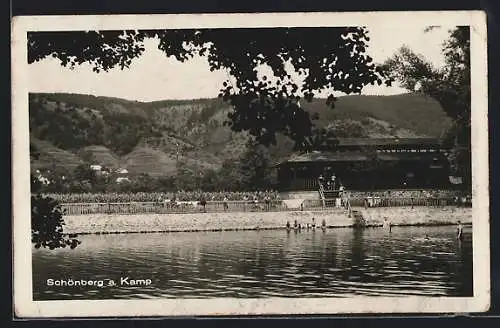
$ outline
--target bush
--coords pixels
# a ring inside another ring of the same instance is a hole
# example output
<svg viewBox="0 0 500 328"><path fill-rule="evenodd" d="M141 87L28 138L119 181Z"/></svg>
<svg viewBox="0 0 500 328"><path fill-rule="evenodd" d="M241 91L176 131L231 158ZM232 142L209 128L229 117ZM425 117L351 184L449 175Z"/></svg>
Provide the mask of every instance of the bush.
<svg viewBox="0 0 500 328"><path fill-rule="evenodd" d="M69 246L72 250L81 242L74 238L77 235L72 235L66 236L63 231L64 220L63 219L63 213L59 204L56 200L50 197L46 197L39 195L31 196L31 219L32 241L36 249L42 247L52 249Z"/></svg>

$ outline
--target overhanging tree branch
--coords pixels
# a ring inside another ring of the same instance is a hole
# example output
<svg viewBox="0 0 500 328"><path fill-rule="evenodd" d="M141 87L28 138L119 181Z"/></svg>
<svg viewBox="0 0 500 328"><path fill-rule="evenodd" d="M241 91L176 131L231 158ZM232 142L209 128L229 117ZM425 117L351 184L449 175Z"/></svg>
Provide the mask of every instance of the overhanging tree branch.
<svg viewBox="0 0 500 328"><path fill-rule="evenodd" d="M178 30L33 32L28 34L28 58L30 64L50 56L58 59L63 66L70 67L84 63L90 63L96 72L107 71L115 67L122 69L128 68L134 59L142 55L145 51L144 42L146 38L157 38L159 42L158 48L168 56L183 62L197 56L205 56L211 70L225 69L232 76L223 84L219 96L231 104L233 108L228 117L227 124L235 131L248 131L259 142L265 145L275 144L277 133L283 133L299 144L303 143L305 138L312 135L313 120L304 109L297 105L297 100L301 98L309 101L321 91L330 94L326 102L333 107L335 98L333 94L337 91L348 94L359 93L366 84L390 84L391 79L386 76L382 68L374 64L372 59L366 52L369 40L368 31L365 27L346 27L342 28L253 28L231 29L194 29ZM264 66L270 68L271 76L260 76L258 70Z"/></svg>

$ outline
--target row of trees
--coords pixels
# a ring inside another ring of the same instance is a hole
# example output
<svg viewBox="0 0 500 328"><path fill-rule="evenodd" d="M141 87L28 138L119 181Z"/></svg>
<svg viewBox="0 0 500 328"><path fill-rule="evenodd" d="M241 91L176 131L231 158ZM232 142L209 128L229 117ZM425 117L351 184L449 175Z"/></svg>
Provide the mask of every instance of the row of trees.
<svg viewBox="0 0 500 328"><path fill-rule="evenodd" d="M73 249L81 243L78 239L76 235L71 235L65 234L63 228L64 224L63 213L61 206L55 199L39 194L41 187L37 178L32 173L31 178L32 197L31 195L31 235L32 243L35 248L47 248L52 249L69 247ZM30 160L32 161L38 158L40 154L37 148L30 144Z"/></svg>
<svg viewBox="0 0 500 328"><path fill-rule="evenodd" d="M42 170L41 174L49 184L44 184L38 177L37 173L32 174L32 192L63 193L72 192L76 193L85 192L144 192L190 190L219 191L223 190L232 191L242 191L263 190L273 188L276 182L273 175L271 158L268 148L251 139L246 146L246 150L240 158L225 160L219 169L205 168L189 166L186 162L178 161L176 175L160 177L154 177L145 173L129 177L129 179L117 183L117 178L121 176L104 167L99 172L91 169L89 163L79 165L71 172L63 172L52 166L49 170Z"/></svg>
<svg viewBox="0 0 500 328"><path fill-rule="evenodd" d="M155 122L143 116L125 112L117 112L102 109L97 113L90 109L60 102L51 100L51 94L48 99L33 93L29 98L30 120L30 132L33 137L49 141L57 147L66 150L75 151L87 146L98 145L104 145L119 155L127 154L143 139L149 139L162 138L165 129ZM89 96L89 104L93 98Z"/></svg>
<svg viewBox="0 0 500 328"><path fill-rule="evenodd" d="M396 80L405 88L411 91L422 93L438 101L445 112L453 121L452 125L443 137L443 144L453 149L449 157L454 174L463 178L465 184L471 188L472 184L471 159L471 83L470 74L471 70L470 53L470 26L459 26L450 32L448 40L444 43L442 51L445 59L445 66L438 68L434 67L426 58L407 47L403 47L391 58L384 63L384 69L392 78ZM433 29L428 29L429 34Z"/></svg>

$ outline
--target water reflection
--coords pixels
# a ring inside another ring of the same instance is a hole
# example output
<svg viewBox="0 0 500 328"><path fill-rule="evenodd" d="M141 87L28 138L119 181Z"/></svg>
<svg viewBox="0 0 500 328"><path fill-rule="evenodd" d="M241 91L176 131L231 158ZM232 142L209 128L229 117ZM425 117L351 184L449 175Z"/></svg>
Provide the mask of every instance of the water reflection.
<svg viewBox="0 0 500 328"><path fill-rule="evenodd" d="M62 299L93 299L175 297L191 298L202 297L344 297L354 295L429 295L472 296L472 257L470 229L466 229L463 241L457 241L453 227L416 228L394 228L391 234L381 229L367 229L363 230L343 229L289 231L255 231L157 234L97 235L81 236L82 244L74 250L62 249L53 251L43 250L33 250L34 300ZM127 286L101 287L92 286L67 287L47 286L46 279L112 279L119 282L121 277L152 280L150 286Z"/></svg>

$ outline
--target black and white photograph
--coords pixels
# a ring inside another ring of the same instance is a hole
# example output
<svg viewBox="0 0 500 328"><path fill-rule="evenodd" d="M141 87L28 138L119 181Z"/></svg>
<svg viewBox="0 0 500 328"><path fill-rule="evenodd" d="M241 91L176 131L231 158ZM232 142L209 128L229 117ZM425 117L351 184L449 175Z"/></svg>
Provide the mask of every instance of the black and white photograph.
<svg viewBox="0 0 500 328"><path fill-rule="evenodd" d="M14 307L18 316L33 317L381 313L447 313L488 311L490 302L486 17L481 11L424 12L63 16L13 17L12 52Z"/></svg>

